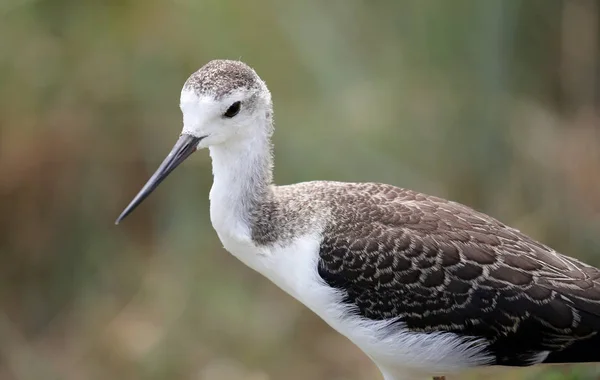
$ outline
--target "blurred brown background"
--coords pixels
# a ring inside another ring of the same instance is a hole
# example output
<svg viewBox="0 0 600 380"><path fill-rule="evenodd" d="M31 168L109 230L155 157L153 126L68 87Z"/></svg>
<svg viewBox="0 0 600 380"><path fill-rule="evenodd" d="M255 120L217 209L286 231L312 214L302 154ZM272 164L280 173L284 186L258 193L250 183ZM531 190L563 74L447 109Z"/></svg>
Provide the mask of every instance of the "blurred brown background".
<svg viewBox="0 0 600 380"><path fill-rule="evenodd" d="M457 200L490 214L565 253L600 266L600 2L592 0L305 0L299 1L169 0L0 0L0 380L52 379L341 380L379 379L378 372L365 356L293 299L225 253L210 225L207 200L212 178L208 155L201 151L177 170L137 211L118 227L112 222L168 152L180 132L179 92L188 75L212 58L229 58L246 60L270 86L276 107L276 181L281 184L317 179L385 182ZM589 365L499 372L493 379L595 379L600 367Z"/></svg>

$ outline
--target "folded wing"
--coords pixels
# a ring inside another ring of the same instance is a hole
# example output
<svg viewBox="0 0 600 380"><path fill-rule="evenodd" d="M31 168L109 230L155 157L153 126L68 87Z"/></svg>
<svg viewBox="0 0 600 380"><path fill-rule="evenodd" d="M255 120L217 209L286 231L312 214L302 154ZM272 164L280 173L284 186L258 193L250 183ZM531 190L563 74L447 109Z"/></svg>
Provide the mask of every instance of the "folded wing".
<svg viewBox="0 0 600 380"><path fill-rule="evenodd" d="M341 222L331 224L325 232L320 251L319 274L327 284L344 292L346 301L362 317L376 320L397 319L414 332L449 332L486 339L498 365L532 365L540 352L547 362L571 362L600 361L597 333L600 329L600 270L562 255L488 216L457 203L385 185L377 185L377 191L356 192L345 201L357 207L333 207L333 213L344 213L331 219Z"/></svg>

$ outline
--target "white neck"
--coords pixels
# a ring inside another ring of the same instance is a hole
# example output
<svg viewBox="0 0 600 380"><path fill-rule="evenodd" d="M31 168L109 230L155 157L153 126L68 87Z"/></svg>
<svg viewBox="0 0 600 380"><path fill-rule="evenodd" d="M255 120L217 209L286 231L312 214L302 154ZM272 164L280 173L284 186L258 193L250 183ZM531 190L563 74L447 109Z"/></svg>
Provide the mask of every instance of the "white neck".
<svg viewBox="0 0 600 380"><path fill-rule="evenodd" d="M250 236L252 212L271 196L272 172L272 152L269 133L265 133L241 138L237 140L210 147L210 154L212 159L214 182L210 192L210 204L211 220L219 235L226 234L236 237Z"/></svg>

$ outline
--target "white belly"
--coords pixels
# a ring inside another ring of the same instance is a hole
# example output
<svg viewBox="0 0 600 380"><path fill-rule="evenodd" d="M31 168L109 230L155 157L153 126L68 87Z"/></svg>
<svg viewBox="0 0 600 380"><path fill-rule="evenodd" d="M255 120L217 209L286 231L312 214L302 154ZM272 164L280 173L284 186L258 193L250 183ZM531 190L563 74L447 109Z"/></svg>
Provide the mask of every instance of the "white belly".
<svg viewBox="0 0 600 380"><path fill-rule="evenodd" d="M486 358L482 354L483 346L474 347L472 342L468 346L462 338L452 333L438 334L415 333L406 330L401 322L387 321L373 321L358 317L349 312L348 307L341 302L342 294L329 286L321 279L317 271L320 236L316 234L303 236L284 246L255 247L249 239L230 239L220 235L225 248L247 265L260 273L308 307L336 330L348 338L372 358L382 371L386 380L415 379L436 374L446 374L485 362Z"/></svg>

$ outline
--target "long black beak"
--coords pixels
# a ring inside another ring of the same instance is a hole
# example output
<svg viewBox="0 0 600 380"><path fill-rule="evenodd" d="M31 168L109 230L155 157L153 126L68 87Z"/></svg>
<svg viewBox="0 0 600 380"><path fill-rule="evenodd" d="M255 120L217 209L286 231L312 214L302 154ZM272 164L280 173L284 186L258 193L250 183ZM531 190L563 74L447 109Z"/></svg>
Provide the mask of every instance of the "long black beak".
<svg viewBox="0 0 600 380"><path fill-rule="evenodd" d="M187 134L182 134L174 146L169 154L149 180L116 220L115 224L118 224L136 208L143 200L147 198L170 173L189 156L195 151L198 143L202 138L195 137Z"/></svg>

